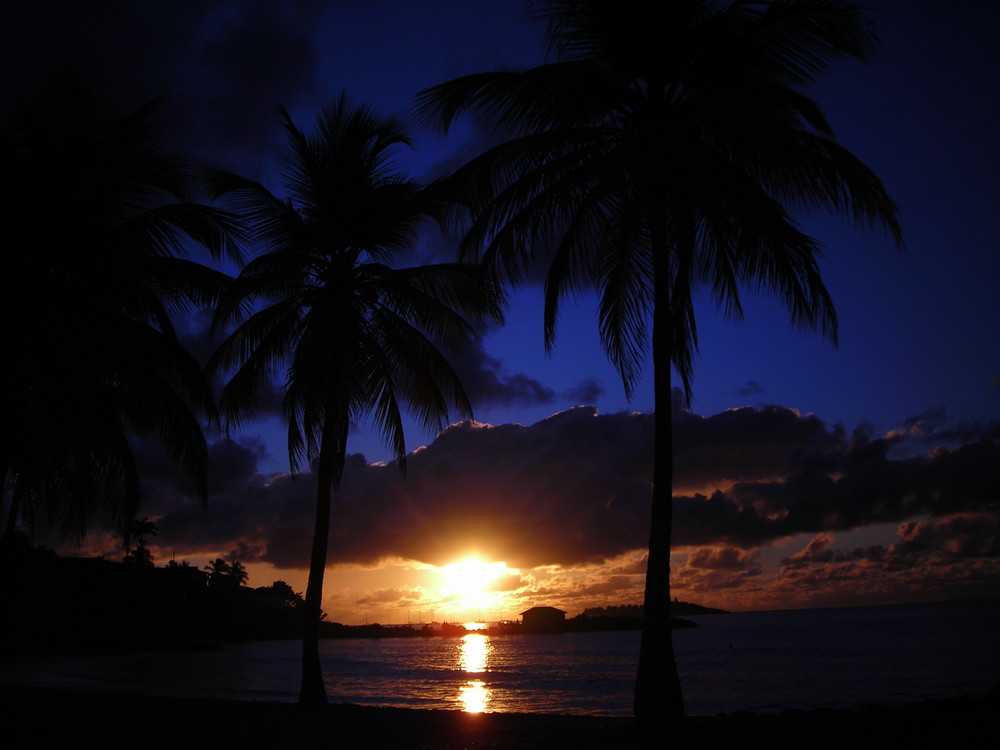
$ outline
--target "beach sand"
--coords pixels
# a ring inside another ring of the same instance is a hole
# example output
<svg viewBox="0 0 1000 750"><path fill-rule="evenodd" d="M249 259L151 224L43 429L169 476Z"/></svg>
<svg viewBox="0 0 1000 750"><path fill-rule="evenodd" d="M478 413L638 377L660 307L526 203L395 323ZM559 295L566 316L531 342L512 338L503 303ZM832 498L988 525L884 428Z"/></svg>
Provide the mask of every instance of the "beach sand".
<svg viewBox="0 0 1000 750"><path fill-rule="evenodd" d="M76 691L0 685L3 726L0 741L5 748L57 748L90 743L141 748L377 748L433 748L440 750L499 748L707 748L745 746L830 748L937 747L984 747L995 738L996 717L1000 714L1000 696L995 688L989 696L933 701L899 707L874 707L861 711L792 711L771 715L742 713L689 718L672 730L669 742L645 742L631 719L531 714L468 714L460 712L386 708L337 704L315 713L303 713L294 704L194 699Z"/></svg>

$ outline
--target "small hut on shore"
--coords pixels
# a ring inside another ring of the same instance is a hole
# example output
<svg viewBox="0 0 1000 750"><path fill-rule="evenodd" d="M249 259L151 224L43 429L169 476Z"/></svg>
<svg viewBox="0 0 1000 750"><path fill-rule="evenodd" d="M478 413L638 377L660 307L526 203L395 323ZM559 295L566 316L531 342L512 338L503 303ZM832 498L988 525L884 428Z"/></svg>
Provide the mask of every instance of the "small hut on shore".
<svg viewBox="0 0 1000 750"><path fill-rule="evenodd" d="M547 606L531 608L521 614L523 632L560 632L565 630L566 626L565 616L566 612L556 608Z"/></svg>

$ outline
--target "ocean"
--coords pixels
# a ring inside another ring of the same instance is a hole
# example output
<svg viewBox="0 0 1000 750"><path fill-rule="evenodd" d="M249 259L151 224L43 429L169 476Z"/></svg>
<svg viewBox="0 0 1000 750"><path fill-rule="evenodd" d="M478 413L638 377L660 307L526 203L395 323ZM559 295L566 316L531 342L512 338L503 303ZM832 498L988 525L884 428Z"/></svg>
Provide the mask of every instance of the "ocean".
<svg viewBox="0 0 1000 750"><path fill-rule="evenodd" d="M677 661L688 714L701 715L738 711L777 712L785 709L856 708L982 694L1000 682L1000 601L741 613L691 617L700 627L674 630ZM320 643L329 700L336 702L419 708L630 716L639 636L636 631L496 636L472 633L462 637L327 640ZM3 683L246 700L295 701L298 689L300 645L293 641L231 643L218 651L180 654L141 653L108 656L38 657L0 662L0 679Z"/></svg>

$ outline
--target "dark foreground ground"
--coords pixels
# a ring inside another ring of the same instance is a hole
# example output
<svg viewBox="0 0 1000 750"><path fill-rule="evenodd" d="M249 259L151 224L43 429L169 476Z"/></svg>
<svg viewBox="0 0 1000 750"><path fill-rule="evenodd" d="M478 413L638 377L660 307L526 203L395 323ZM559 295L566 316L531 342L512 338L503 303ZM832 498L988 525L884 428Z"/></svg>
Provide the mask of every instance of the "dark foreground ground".
<svg viewBox="0 0 1000 750"><path fill-rule="evenodd" d="M675 728L667 742L645 742L630 719L526 714L466 714L455 711L432 711L335 705L315 714L305 714L292 704L184 699L0 686L0 746L7 748L57 748L92 745L146 748L305 748L434 748L438 750L500 748L721 748L728 747L807 748L964 747L985 747L995 740L996 721L1000 713L1000 691L994 689L989 696L929 702L893 708L872 708L857 712L827 711L791 712L775 715L734 714L691 718Z"/></svg>

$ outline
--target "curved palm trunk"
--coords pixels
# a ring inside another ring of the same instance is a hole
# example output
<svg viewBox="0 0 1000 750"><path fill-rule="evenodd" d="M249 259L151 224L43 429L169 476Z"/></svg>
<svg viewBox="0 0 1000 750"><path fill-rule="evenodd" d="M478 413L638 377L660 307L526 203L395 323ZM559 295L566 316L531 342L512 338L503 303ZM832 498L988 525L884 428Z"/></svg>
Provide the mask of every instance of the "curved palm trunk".
<svg viewBox="0 0 1000 750"><path fill-rule="evenodd" d="M643 624L633 714L646 734L660 734L669 730L669 722L684 717L683 694L677 671L670 620L670 559L672 528L672 386L671 382L672 340L669 257L663 221L653 221L651 225L654 271L653 345L654 391L654 443L652 503L644 601Z"/></svg>
<svg viewBox="0 0 1000 750"><path fill-rule="evenodd" d="M317 465L316 516L310 560L310 567L303 609L302 672L299 700L299 706L308 709L326 705L327 700L319 654L319 629L324 578L327 559L332 493L338 487L346 451L346 431L338 428L337 421L328 414L321 440L319 459Z"/></svg>

